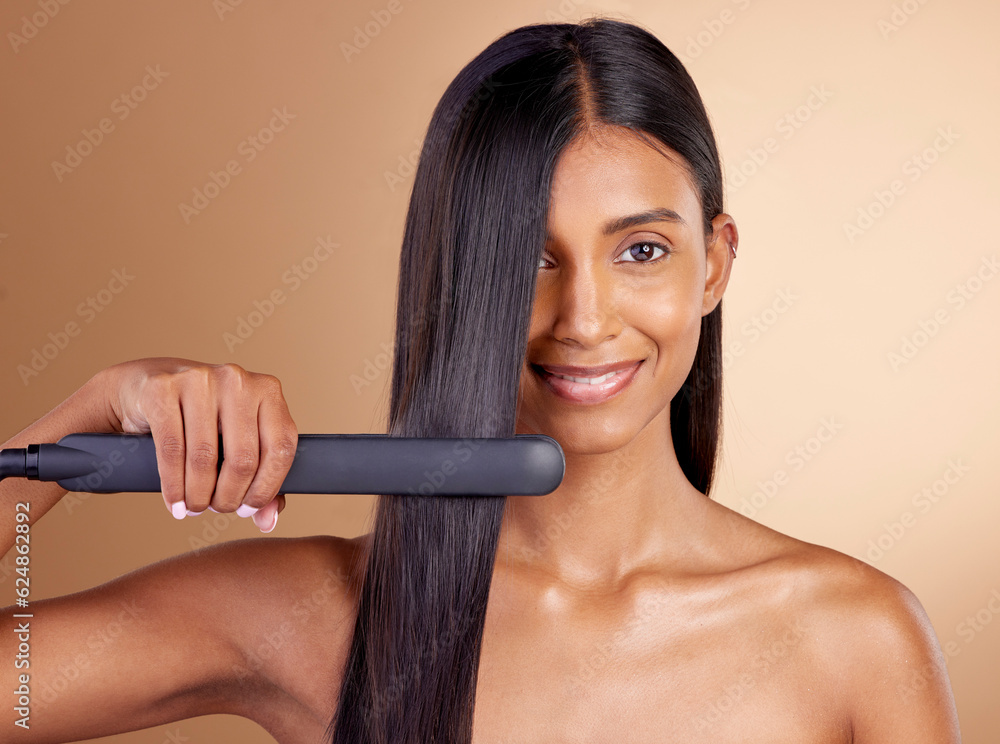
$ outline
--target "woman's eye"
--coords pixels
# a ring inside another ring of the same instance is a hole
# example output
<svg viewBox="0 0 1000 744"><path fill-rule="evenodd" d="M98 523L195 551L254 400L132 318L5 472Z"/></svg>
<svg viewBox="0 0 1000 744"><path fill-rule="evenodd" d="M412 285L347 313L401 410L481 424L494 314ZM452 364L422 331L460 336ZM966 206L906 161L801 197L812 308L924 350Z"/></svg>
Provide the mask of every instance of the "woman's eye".
<svg viewBox="0 0 1000 744"><path fill-rule="evenodd" d="M621 255L625 262L645 263L654 262L662 258L671 252L668 248L660 243L649 241L640 241L632 245L624 251ZM661 255L654 255L654 250L661 250Z"/></svg>
<svg viewBox="0 0 1000 744"><path fill-rule="evenodd" d="M653 241L640 241L632 245L621 254L624 263L650 263L659 261L672 252L669 247L660 243ZM537 268L542 269L547 268L550 262L544 257L540 257ZM659 255L655 252L660 251Z"/></svg>

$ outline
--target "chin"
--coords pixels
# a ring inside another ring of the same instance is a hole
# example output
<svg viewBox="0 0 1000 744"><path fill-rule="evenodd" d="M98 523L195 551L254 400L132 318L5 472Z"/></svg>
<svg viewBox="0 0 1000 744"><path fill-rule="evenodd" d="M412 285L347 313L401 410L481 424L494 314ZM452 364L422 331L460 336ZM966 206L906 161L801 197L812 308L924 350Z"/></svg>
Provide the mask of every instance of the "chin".
<svg viewBox="0 0 1000 744"><path fill-rule="evenodd" d="M609 453L624 448L636 438L646 427L638 428L639 419L633 414L609 416L597 423L594 416L575 417L571 416L563 416L543 422L535 420L525 422L519 419L515 430L517 434L540 434L548 436L556 440L566 455L596 455Z"/></svg>

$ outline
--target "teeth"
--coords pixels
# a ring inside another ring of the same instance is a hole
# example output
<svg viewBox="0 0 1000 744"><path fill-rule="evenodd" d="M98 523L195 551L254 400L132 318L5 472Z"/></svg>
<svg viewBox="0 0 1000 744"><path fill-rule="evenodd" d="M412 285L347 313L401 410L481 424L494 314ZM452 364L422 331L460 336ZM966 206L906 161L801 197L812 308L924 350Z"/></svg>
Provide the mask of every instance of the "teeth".
<svg viewBox="0 0 1000 744"><path fill-rule="evenodd" d="M574 377L552 373L558 377L579 383L589 384L594 385L602 383L618 373L619 372L610 372L605 375L596 378Z"/></svg>

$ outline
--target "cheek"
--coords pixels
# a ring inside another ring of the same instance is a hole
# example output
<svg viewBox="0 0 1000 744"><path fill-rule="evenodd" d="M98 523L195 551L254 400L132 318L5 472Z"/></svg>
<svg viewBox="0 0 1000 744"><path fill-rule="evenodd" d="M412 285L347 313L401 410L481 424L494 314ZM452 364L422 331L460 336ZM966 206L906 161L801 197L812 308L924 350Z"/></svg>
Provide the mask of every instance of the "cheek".
<svg viewBox="0 0 1000 744"><path fill-rule="evenodd" d="M694 360L700 335L702 293L687 283L678 283L667 286L651 287L644 291L632 293L628 323L653 343L656 355L654 371L657 376L664 375L674 381L678 389L686 378Z"/></svg>
<svg viewBox="0 0 1000 744"><path fill-rule="evenodd" d="M663 337L674 337L679 338L689 333L693 321L700 318L700 306L694 293L684 286L667 286L665 287L650 287L646 289L631 292L629 298L629 324L643 331L652 338Z"/></svg>

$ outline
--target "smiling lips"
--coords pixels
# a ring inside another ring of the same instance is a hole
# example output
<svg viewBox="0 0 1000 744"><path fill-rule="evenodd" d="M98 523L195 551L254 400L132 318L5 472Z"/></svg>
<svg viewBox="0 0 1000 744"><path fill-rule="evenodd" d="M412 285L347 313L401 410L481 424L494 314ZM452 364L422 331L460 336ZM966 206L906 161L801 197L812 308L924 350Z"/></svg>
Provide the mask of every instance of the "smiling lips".
<svg viewBox="0 0 1000 744"><path fill-rule="evenodd" d="M579 403L600 403L616 395L632 381L642 362L640 360L612 363L599 366L586 367L559 365L531 365L532 369L542 378L548 388L561 398Z"/></svg>

